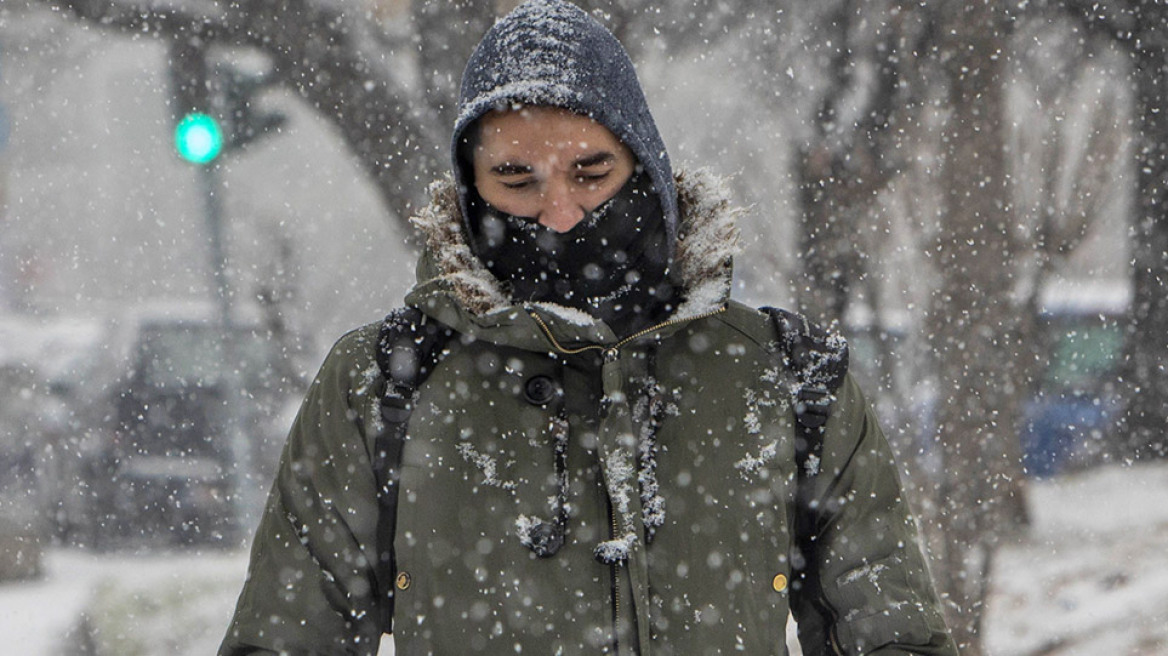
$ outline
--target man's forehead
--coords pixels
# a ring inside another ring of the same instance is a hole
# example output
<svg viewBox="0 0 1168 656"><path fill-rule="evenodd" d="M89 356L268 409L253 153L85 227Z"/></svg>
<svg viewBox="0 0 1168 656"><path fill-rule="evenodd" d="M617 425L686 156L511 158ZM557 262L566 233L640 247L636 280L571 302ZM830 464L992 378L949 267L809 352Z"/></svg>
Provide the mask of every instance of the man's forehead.
<svg viewBox="0 0 1168 656"><path fill-rule="evenodd" d="M603 124L591 117L558 107L538 106L512 106L491 110L480 119L475 154L493 166L502 163L530 164L533 159L545 162L563 164L574 163L578 166L594 166L612 160L627 151L627 147Z"/></svg>
<svg viewBox="0 0 1168 656"><path fill-rule="evenodd" d="M606 127L591 117L575 113L565 109L553 107L532 107L526 106L517 108L491 111L484 115L480 122L483 129L487 131L499 131L517 127L536 126L567 131L588 131Z"/></svg>
<svg viewBox="0 0 1168 656"><path fill-rule="evenodd" d="M588 150L592 144L587 139L582 136L579 137L567 136L566 137L555 139L533 140L526 140L519 137L499 139L495 145L508 145L520 148L537 148L541 147L559 150L569 149L574 150Z"/></svg>
<svg viewBox="0 0 1168 656"><path fill-rule="evenodd" d="M485 132L477 150L492 149L546 150L580 152L601 149L611 150L614 146L605 143L616 139L607 140L602 136L588 130L565 129L533 131L513 130L495 126Z"/></svg>

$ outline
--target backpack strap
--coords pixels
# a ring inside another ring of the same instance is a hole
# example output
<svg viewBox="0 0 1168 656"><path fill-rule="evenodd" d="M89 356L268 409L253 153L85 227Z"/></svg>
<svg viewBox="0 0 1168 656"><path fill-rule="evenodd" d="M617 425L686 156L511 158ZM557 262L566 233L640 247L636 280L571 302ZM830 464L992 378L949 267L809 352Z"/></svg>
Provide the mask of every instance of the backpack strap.
<svg viewBox="0 0 1168 656"><path fill-rule="evenodd" d="M379 512L377 530L378 561L375 565L381 628L385 634L392 630L395 565L393 547L395 535L399 468L408 424L416 399L416 393L445 353L444 346L455 333L452 329L428 318L418 308L406 307L391 312L381 325L376 356L379 369L386 382L380 406L382 427L375 439L373 465L378 487Z"/></svg>
<svg viewBox="0 0 1168 656"><path fill-rule="evenodd" d="M771 307L764 307L760 310L769 315L775 328L784 363L795 378L791 396L796 419L795 454L797 474L795 498L795 522L791 558L793 585L802 583L811 560L807 556L813 548L818 520L814 499L812 480L818 473L822 457L824 427L830 415L836 392L842 384L847 371L849 354L846 341L839 333L825 329L811 322L803 315Z"/></svg>

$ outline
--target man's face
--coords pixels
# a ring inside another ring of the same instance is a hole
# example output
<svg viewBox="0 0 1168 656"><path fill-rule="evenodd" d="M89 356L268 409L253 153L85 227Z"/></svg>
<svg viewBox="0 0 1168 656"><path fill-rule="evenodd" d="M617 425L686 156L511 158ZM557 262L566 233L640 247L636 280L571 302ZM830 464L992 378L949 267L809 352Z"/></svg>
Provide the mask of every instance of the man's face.
<svg viewBox="0 0 1168 656"><path fill-rule="evenodd" d="M635 158L627 147L609 130L592 119L559 108L536 106L524 106L514 109L490 112L481 118L479 140L472 156L476 190L485 201L504 213L532 219L557 232L568 232L590 212L615 195L631 177L635 167Z"/></svg>

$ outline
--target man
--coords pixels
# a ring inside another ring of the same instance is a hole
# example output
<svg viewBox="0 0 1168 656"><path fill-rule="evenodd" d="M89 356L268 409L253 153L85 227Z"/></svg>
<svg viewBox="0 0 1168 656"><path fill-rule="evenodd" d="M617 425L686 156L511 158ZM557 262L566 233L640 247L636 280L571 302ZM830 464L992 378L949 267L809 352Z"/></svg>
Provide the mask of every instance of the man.
<svg viewBox="0 0 1168 656"><path fill-rule="evenodd" d="M434 186L434 200L416 221L427 234L427 248L407 304L454 334L415 395L396 471L392 549L378 543L382 421L379 399L387 384L378 361L379 325L366 326L343 337L326 360L293 427L253 550L249 580L220 653L375 653L392 603L392 630L397 654L532 653L783 654L788 611L796 616L805 653L953 654L885 439L852 378L843 378L814 456L796 458L805 441L789 391L799 386L771 316L729 300L736 213L710 177L674 174L627 55L611 34L575 6L556 0L531 0L492 27L467 65L452 146L454 179Z"/></svg>

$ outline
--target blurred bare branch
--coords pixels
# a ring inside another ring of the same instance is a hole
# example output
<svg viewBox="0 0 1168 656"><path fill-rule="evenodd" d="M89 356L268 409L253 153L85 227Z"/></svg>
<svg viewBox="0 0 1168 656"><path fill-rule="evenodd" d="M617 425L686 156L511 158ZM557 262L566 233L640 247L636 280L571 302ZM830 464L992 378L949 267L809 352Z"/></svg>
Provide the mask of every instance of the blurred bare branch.
<svg viewBox="0 0 1168 656"><path fill-rule="evenodd" d="M302 0L261 1L251 0L231 3L201 2L178 7L100 0L45 0L55 7L91 24L128 33L151 33L161 38L191 41L203 49L214 47L252 47L264 53L272 60L275 75L339 130L349 148L375 182L386 206L399 222L403 235L412 233L405 221L422 193L423 182L440 170L438 154L440 142L432 122L422 120L418 97L393 70L392 41L373 33L374 26L362 14L352 15L336 5Z"/></svg>

